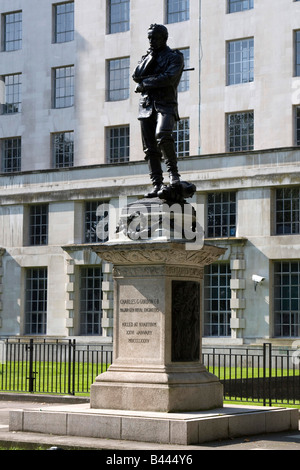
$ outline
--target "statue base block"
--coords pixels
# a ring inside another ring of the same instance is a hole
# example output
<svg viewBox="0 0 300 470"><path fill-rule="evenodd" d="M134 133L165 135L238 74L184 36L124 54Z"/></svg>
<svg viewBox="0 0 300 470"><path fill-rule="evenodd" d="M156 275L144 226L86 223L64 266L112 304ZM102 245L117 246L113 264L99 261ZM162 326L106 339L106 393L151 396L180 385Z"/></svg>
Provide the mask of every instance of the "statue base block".
<svg viewBox="0 0 300 470"><path fill-rule="evenodd" d="M91 399L90 404L91 408L140 411L175 412L202 410L209 410L223 406L223 388L220 382L202 376L200 372L197 377L198 383L192 384L180 383L182 384L158 383L145 383L137 382L133 383L123 382L113 382L114 378L110 370L106 377L102 377L100 381L92 385L91 392ZM209 380L204 384L204 379Z"/></svg>
<svg viewBox="0 0 300 470"><path fill-rule="evenodd" d="M147 449L161 450L165 451L170 450L166 445L184 446L201 444L205 442L277 432L298 430L298 409L273 407L226 405L221 408L208 411L181 413L163 413L142 411L127 411L91 409L88 404L59 405L48 407L39 404L36 408L11 411L9 417L10 442L29 442L38 440L27 433L39 433L39 442L47 442L51 445L57 444L63 448L68 445L91 449L126 449L131 451L135 449L141 449L138 443L147 443ZM75 437L80 437L79 445Z"/></svg>
<svg viewBox="0 0 300 470"><path fill-rule="evenodd" d="M113 363L106 372L99 375L91 387L90 396L91 408L171 412L203 410L222 407L223 403L223 388L218 378L207 371L201 360L201 284L204 266L212 262L222 254L224 250L206 244L199 250L187 249L185 243L173 242L149 242L145 243L137 242L115 243L111 242L93 247L101 258L113 263L114 285L114 356Z"/></svg>

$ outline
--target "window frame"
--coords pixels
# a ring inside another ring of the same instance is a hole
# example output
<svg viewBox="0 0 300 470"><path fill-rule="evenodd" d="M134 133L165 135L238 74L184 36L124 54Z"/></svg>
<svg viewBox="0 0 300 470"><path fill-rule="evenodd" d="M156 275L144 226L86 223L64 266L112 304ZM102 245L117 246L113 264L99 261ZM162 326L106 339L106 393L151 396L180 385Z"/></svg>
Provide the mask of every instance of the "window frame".
<svg viewBox="0 0 300 470"><path fill-rule="evenodd" d="M227 13L229 14L247 11L254 9L254 0L227 0ZM237 4L242 4L240 9L230 9L235 5L239 5ZM249 4L245 7L247 8L243 8L243 4Z"/></svg>
<svg viewBox="0 0 300 470"><path fill-rule="evenodd" d="M186 118L181 118L180 121L177 121L176 126L173 132L174 137L175 141L176 149L177 156L180 158L181 157L189 156L190 152L190 118L188 117ZM188 133L188 139L182 138L184 139L179 139L182 134L185 138Z"/></svg>
<svg viewBox="0 0 300 470"><path fill-rule="evenodd" d="M216 338L231 338L231 328L230 324L231 316L231 308L230 304L231 298L231 286L230 288L231 273L230 262L224 263L213 263L205 267L204 274L204 304L203 327L203 337ZM225 296L221 292L225 290ZM215 330L218 334L212 334Z"/></svg>
<svg viewBox="0 0 300 470"><path fill-rule="evenodd" d="M248 110L244 111L229 113L226 114L226 148L227 152L238 152L249 151L254 150L254 110ZM238 124L239 123L234 123L230 124L229 119L240 116L244 120L246 116L248 120L252 114L252 122L249 120L249 122L242 121ZM235 129L240 125L239 134L231 134L231 128L235 133ZM245 126L249 128L247 133L243 133L243 125L247 125ZM233 147L231 144L231 139L235 139L235 144ZM236 139L240 139L240 145L236 145ZM246 146L243 142L243 138L246 138ZM248 131L252 128L252 133Z"/></svg>
<svg viewBox="0 0 300 470"><path fill-rule="evenodd" d="M103 308L102 310L103 289L102 291L103 273L101 265L93 265L91 266L81 266L79 270L79 284L80 288L79 301L79 335L84 336L101 336L103 331L102 326ZM95 308L95 304L99 304L98 310ZM88 331L89 324L91 327L91 331ZM96 270L100 272L96 277ZM88 294L93 294L91 299ZM84 272L86 272L87 276L83 276ZM84 283L84 278L88 281Z"/></svg>
<svg viewBox="0 0 300 470"><path fill-rule="evenodd" d="M48 267L31 267L29 268L25 268L25 306L24 311L25 315L24 327L25 335L47 335L47 312L48 290ZM38 276L33 276L34 271L38 272ZM34 316L36 317L36 321L32 321ZM34 296L34 290L36 293Z"/></svg>
<svg viewBox="0 0 300 470"><path fill-rule="evenodd" d="M43 246L48 245L49 219L49 204L33 204L29 206L28 219L28 242L29 246Z"/></svg>
<svg viewBox="0 0 300 470"><path fill-rule="evenodd" d="M12 52L23 49L22 48L23 19L22 10L17 10L9 12L2 14L2 18L1 22L2 28L2 51L7 52ZM12 24L14 25L14 29L12 33L14 37L13 39L8 41L7 38L8 33L7 30L8 24ZM16 15L20 15L21 20L12 21L8 23L7 20L9 16L14 16ZM8 44L13 45L13 48L8 48ZM19 24L20 28L15 27ZM18 35L19 32L19 38Z"/></svg>
<svg viewBox="0 0 300 470"><path fill-rule="evenodd" d="M166 24L172 24L190 20L190 1L188 0L166 0L165 9ZM174 7L171 12L171 3L172 1ZM175 10L175 6L177 2L178 6L177 10ZM181 4L185 4L184 7L181 7Z"/></svg>
<svg viewBox="0 0 300 470"><path fill-rule="evenodd" d="M107 34L115 34L125 32L130 30L130 11L131 5L130 0L108 0L107 5ZM124 15L121 21L112 22L113 11L113 5L119 5L120 10L120 16ZM119 27L114 28L113 25L119 25ZM125 4L122 9L122 5Z"/></svg>
<svg viewBox="0 0 300 470"><path fill-rule="evenodd" d="M300 234L300 186L293 186L291 187L283 187L275 189L275 202L274 206L275 222L275 235L277 236L296 235ZM282 193L282 197L280 197L280 192ZM282 229L278 230L281 225Z"/></svg>
<svg viewBox="0 0 300 470"><path fill-rule="evenodd" d="M130 73L130 56L124 57L107 59L107 92L106 101L110 102L123 101L129 99L130 83L129 79ZM120 67L112 68L113 63L117 64L118 62L120 65ZM119 87L113 86L114 83L119 83L124 85ZM127 64L123 66L122 64Z"/></svg>
<svg viewBox="0 0 300 470"><path fill-rule="evenodd" d="M300 336L300 313L299 309L300 303L300 260L279 260L273 262L273 299L274 303L273 312L273 327L274 329L273 334L275 338L296 338ZM289 334L284 334L287 330ZM292 265L294 265L294 269L293 271ZM295 269L297 263L297 269Z"/></svg>
<svg viewBox="0 0 300 470"><path fill-rule="evenodd" d="M182 74L178 87L178 91L179 93L183 93L190 90L190 72L185 70ZM184 58L184 64L185 68L189 68L190 66L190 47L186 47L184 48L180 48L179 51L183 54Z"/></svg>
<svg viewBox="0 0 300 470"><path fill-rule="evenodd" d="M55 168L66 168L74 166L74 131L63 131L59 132L51 133L51 144L52 148L53 166ZM65 140L61 142L56 142L55 139L64 136L64 137L69 136L73 138L66 142ZM70 145L71 149L68 153L65 145ZM62 146L62 152L58 147ZM71 155L68 157L69 153Z"/></svg>
<svg viewBox="0 0 300 470"><path fill-rule="evenodd" d="M214 238L223 238L236 237L237 225L237 191L218 191L216 192L207 192L206 215L206 228L207 238L213 239ZM225 224L224 222L226 216L227 221ZM226 199L225 195L227 196L227 201ZM211 201L209 200L211 196Z"/></svg>
<svg viewBox="0 0 300 470"><path fill-rule="evenodd" d="M54 67L52 70L53 90L53 109L61 109L75 106L74 105L75 99L75 65L67 65L65 66ZM63 69L66 73L62 76L58 76L58 71L62 71ZM59 96L58 90L63 89L65 94ZM59 101L57 100L62 100L62 105L58 106ZM58 86L59 83L63 83L63 86ZM70 69L70 73L68 75L68 69ZM67 90L71 90L68 95ZM70 83L68 84L67 79Z"/></svg>
<svg viewBox="0 0 300 470"><path fill-rule="evenodd" d="M75 10L75 1L65 1L67 2L58 3L53 5L53 25L54 23L53 32L53 42L56 44L60 44L73 41L74 39L75 28L74 24ZM61 31L58 31L58 22L59 16L63 16L66 18L68 15L68 18L72 17L72 29L65 29ZM65 11L61 13L58 12L58 9L64 6L66 7L68 5L73 5L73 10L69 11ZM64 35L64 39L59 41L59 35ZM67 38L67 36L68 35L71 37Z"/></svg>
<svg viewBox="0 0 300 470"><path fill-rule="evenodd" d="M21 171L22 159L22 140L20 136L14 137L8 137L0 139L1 147L1 171L4 173L12 173ZM10 149L12 153L10 157L7 153ZM9 150L8 146L9 142L10 140L11 147ZM11 164L8 166L6 166L10 160ZM16 154L14 156L14 150L16 150ZM16 147L13 143L17 143ZM14 159L16 159L16 163L14 163Z"/></svg>
<svg viewBox="0 0 300 470"><path fill-rule="evenodd" d="M1 105L1 115L7 115L20 113L22 109L22 73L15 73L11 74L6 74L1 76L0 79L3 83L4 91L2 98L3 103ZM13 83L7 83L7 80L10 80L12 77ZM10 102L9 98L11 96L15 99ZM10 92L12 88L12 94Z"/></svg>
<svg viewBox="0 0 300 470"><path fill-rule="evenodd" d="M249 38L244 38L226 41L226 86L241 85L247 83L252 83L254 80L254 37L247 37ZM230 72L233 66L234 72ZM231 46L235 49L230 50ZM248 54L244 57L244 53ZM240 75L240 79L236 78ZM240 57L240 60L236 60ZM239 72L235 69L240 70ZM247 66L245 69L245 64ZM233 58L234 60L230 60ZM246 51L245 53L244 48Z"/></svg>
<svg viewBox="0 0 300 470"><path fill-rule="evenodd" d="M102 239L98 237L97 226L101 220L105 219L109 216L108 211L104 210L104 216L97 215L97 208L102 205L106 205L106 201L100 200L87 200L84 204L84 243L100 243L108 241L109 237L108 232L109 234L109 226L105 224L105 235Z"/></svg>
<svg viewBox="0 0 300 470"><path fill-rule="evenodd" d="M105 128L105 134L106 148L105 152L106 156L106 163L111 164L121 164L129 162L130 158L130 127L129 123L124 125L116 126L110 126ZM112 146L111 143L116 142L119 144L116 146ZM125 135L121 135L121 130L125 130ZM112 132L118 133L112 136ZM121 145L123 140L125 141L123 145ZM111 154L116 154L116 158Z"/></svg>

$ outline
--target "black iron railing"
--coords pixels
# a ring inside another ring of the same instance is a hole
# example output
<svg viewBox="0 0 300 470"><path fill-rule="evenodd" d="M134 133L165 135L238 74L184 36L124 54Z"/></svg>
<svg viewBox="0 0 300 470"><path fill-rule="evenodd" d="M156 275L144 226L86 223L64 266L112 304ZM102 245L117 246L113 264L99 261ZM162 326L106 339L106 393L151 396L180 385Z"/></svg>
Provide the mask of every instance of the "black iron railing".
<svg viewBox="0 0 300 470"><path fill-rule="evenodd" d="M94 344L84 345L71 340L30 339L26 340L22 339L7 339L0 343L0 391L61 394L89 394L90 388L96 377L107 370L113 359L112 345ZM298 351L293 349L272 347L271 343L267 343L262 346L252 347L203 347L202 352L203 362L210 372L218 376L224 387L224 399L234 401L246 401L270 406L274 404L291 405L300 405L300 364Z"/></svg>
<svg viewBox="0 0 300 470"><path fill-rule="evenodd" d="M75 340L61 341L30 339L26 341L18 339L14 340L7 339L3 345L3 350L0 356L0 391L8 391L36 393L69 394L71 395L89 393L90 386L96 376L104 372L112 362L112 350L110 345L109 349L103 345L86 345L76 344Z"/></svg>

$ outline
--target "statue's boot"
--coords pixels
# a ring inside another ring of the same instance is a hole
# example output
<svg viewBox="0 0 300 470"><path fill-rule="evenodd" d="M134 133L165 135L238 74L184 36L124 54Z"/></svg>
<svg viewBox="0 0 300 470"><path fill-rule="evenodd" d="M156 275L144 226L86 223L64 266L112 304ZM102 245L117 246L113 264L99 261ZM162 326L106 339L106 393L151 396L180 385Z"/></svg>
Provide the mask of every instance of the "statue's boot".
<svg viewBox="0 0 300 470"><path fill-rule="evenodd" d="M153 186L153 190L149 192L144 195L145 198L153 198L158 196L158 192L162 190L165 186L163 183L163 174L161 166L161 162L160 157L156 156L148 156L147 160L149 169L150 178L152 182Z"/></svg>
<svg viewBox="0 0 300 470"><path fill-rule="evenodd" d="M176 150L174 141L170 139L171 140L165 140L161 142L159 146L164 158L167 168L169 175L170 184L172 187L176 187L180 182L180 175L178 171L177 158L176 154Z"/></svg>

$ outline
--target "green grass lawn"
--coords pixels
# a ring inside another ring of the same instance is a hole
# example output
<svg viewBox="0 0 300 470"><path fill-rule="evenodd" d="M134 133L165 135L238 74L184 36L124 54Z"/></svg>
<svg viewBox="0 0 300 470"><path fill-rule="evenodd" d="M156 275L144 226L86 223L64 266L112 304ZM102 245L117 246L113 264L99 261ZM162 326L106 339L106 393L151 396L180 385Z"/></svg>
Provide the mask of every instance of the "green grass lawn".
<svg viewBox="0 0 300 470"><path fill-rule="evenodd" d="M76 363L70 367L68 363L46 362L34 362L32 370L34 371L34 391L37 393L49 393L66 394L73 390L77 393L89 393L90 386L93 382L96 376L106 371L109 365L89 364L82 362ZM29 363L24 361L10 363L8 362L4 365L0 365L0 390L5 391L12 391L29 392Z"/></svg>
<svg viewBox="0 0 300 470"><path fill-rule="evenodd" d="M263 368L256 368L258 367L250 368L244 367L240 368L218 367L208 367L209 372L210 372L217 376L221 380L237 379L250 378L261 378L264 376L264 372ZM299 370L285 369L272 369L266 368L266 377L278 377L299 376Z"/></svg>

